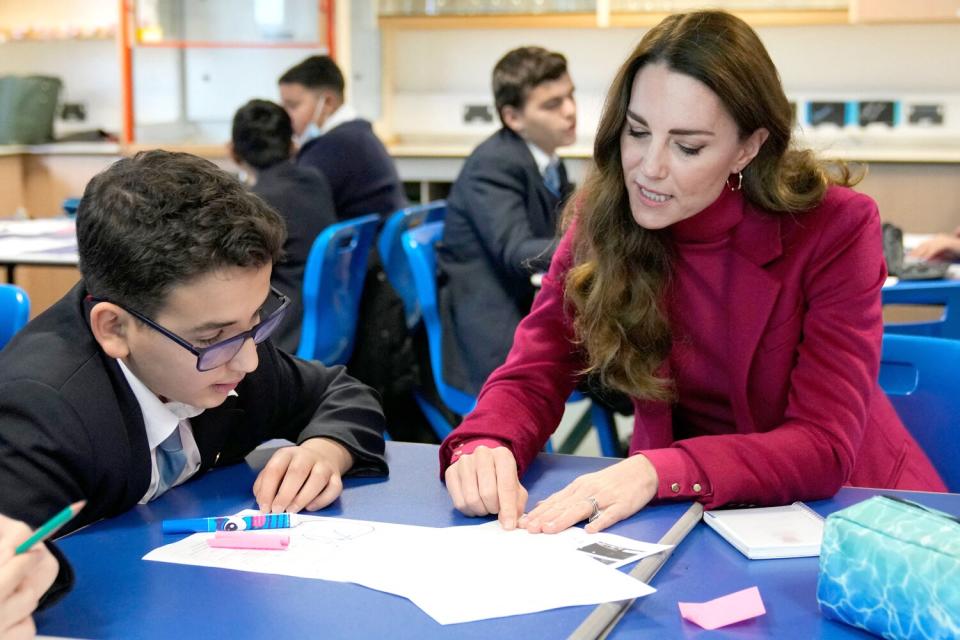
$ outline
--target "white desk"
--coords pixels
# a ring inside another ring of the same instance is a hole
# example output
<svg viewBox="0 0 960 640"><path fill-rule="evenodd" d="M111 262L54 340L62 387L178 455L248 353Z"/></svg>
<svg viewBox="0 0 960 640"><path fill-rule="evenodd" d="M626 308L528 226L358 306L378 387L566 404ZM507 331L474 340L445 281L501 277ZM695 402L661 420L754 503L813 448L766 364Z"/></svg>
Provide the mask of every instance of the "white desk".
<svg viewBox="0 0 960 640"><path fill-rule="evenodd" d="M7 282L14 283L15 270L18 265L63 266L77 266L78 256L75 223L71 218L49 218L29 220L0 220L0 264L6 267Z"/></svg>

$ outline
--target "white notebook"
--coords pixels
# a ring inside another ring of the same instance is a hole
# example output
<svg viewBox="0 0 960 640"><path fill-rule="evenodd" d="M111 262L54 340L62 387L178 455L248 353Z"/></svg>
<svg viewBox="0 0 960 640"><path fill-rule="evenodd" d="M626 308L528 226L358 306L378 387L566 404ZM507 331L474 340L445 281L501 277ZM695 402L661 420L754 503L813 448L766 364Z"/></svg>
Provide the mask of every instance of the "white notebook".
<svg viewBox="0 0 960 640"><path fill-rule="evenodd" d="M703 514L703 521L748 558L761 559L818 556L823 535L823 518L802 502L796 502L791 505L778 507L766 507L708 511Z"/></svg>

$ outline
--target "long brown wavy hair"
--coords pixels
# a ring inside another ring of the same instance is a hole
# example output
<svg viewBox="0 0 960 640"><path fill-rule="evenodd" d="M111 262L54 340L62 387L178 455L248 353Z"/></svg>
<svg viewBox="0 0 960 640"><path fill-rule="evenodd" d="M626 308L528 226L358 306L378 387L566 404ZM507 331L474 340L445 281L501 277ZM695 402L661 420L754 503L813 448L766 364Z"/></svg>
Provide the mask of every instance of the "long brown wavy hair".
<svg viewBox="0 0 960 640"><path fill-rule="evenodd" d="M742 193L756 207L772 212L801 212L819 205L830 183L850 185L856 182L846 164L821 162L810 150L791 149L791 110L773 63L756 33L741 19L720 10L671 15L647 33L617 73L607 96L594 144L594 164L578 196L571 199L564 216L567 226L575 217L574 264L566 278L566 302L573 307L575 335L588 357L584 373L598 375L605 385L641 399L666 400L673 396L672 384L657 373L671 349L671 332L663 304L664 291L671 272L671 250L662 231L647 230L637 224L631 214L621 161L621 140L634 79L641 68L650 63L665 63L669 69L698 79L718 96L737 125L741 140L762 127L770 133L754 160L743 170Z"/></svg>

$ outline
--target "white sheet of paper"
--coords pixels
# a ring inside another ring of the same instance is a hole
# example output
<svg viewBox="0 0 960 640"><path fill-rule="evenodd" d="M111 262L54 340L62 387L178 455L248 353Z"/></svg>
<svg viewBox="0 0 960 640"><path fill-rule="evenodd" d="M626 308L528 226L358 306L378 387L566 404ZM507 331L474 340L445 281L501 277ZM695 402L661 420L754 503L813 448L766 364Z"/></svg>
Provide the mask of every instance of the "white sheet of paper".
<svg viewBox="0 0 960 640"><path fill-rule="evenodd" d="M550 535L531 534L521 529L506 532L496 522L486 525L452 527L434 530L430 553L446 560L418 568L418 578L405 595L441 624L451 624L547 610L567 606L594 604L636 598L655 592L653 588L593 559L589 555L576 550L580 543L578 533Z"/></svg>
<svg viewBox="0 0 960 640"><path fill-rule="evenodd" d="M638 598L653 592L652 588L576 550L583 536L610 536L633 550L645 544L610 534L587 534L578 529L552 536L530 534L523 530L504 532L495 522L482 525L438 528L313 516L306 516L305 523L282 532L290 535L290 544L286 551L245 550L212 548L206 543L213 533L196 534L149 552L143 559L157 561L349 582L406 597L443 625L547 610L560 607ZM238 515L257 513L247 510Z"/></svg>

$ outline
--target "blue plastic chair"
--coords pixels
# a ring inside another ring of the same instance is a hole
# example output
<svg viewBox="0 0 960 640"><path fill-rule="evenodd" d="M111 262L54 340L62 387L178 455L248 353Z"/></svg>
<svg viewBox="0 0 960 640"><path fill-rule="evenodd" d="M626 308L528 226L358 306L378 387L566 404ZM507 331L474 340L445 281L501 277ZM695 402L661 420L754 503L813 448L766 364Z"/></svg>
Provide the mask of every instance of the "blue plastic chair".
<svg viewBox="0 0 960 640"><path fill-rule="evenodd" d="M62 204L62 208L65 215L69 217L75 217L80 203L81 198L75 197L71 197L64 200Z"/></svg>
<svg viewBox="0 0 960 640"><path fill-rule="evenodd" d="M884 329L885 333L891 333L955 339L960 339L960 280L934 280L930 281L901 281L896 284L882 289L882 301L884 305L892 304L903 305L928 305L943 306L943 313L939 319L933 321L885 324Z"/></svg>
<svg viewBox="0 0 960 640"><path fill-rule="evenodd" d="M436 260L435 244L442 238L444 222L430 222L401 233L402 246L408 262L427 335L433 380L440 399L449 410L458 415L465 416L473 410L476 404L476 397L447 384L443 377L442 358L442 329L437 305ZM444 438L452 431L452 427L439 411L417 393L415 397L418 404L439 437Z"/></svg>
<svg viewBox="0 0 960 640"><path fill-rule="evenodd" d="M597 433L601 455L608 457L623 457L623 452L620 444L613 411L607 409L591 400L590 408L584 419L588 418ZM568 403L576 402L589 398L575 390L568 399ZM563 442L560 446L559 450L562 454L572 443Z"/></svg>
<svg viewBox="0 0 960 640"><path fill-rule="evenodd" d="M437 306L436 263L435 245L443 236L443 222L429 222L402 233L402 247L407 258L428 339L430 362L434 382L440 399L451 412L461 416L469 414L476 407L476 397L446 383L442 371L442 327ZM604 433L601 437L601 448L605 455L616 456L619 449L616 444L615 427L610 416L594 404L591 410L595 425ZM443 414L419 393L415 393L416 402L439 438L444 439L454 428L446 419ZM554 451L549 439L543 449L548 452ZM606 419L603 427L596 421Z"/></svg>
<svg viewBox="0 0 960 640"><path fill-rule="evenodd" d="M887 394L905 425L928 456L952 493L960 491L960 341L916 336L884 334L879 381L881 386Z"/></svg>
<svg viewBox="0 0 960 640"><path fill-rule="evenodd" d="M387 278L402 301L405 309L406 322L408 329L413 329L420 320L420 309L410 267L402 246L402 234L408 230L425 223L444 221L447 213L446 201L440 200L399 210L389 217L380 233L378 244L379 255Z"/></svg>
<svg viewBox="0 0 960 640"><path fill-rule="evenodd" d="M15 334L28 322L30 307L29 299L25 291L16 285L8 284L0 284L0 348L4 347Z"/></svg>
<svg viewBox="0 0 960 640"><path fill-rule="evenodd" d="M346 364L352 353L356 329L359 303L367 270L367 260L375 238L380 217L374 214L360 217L332 225L324 230L314 241L306 262L303 284L303 317L300 341L296 355L301 358L322 361L325 365Z"/></svg>

